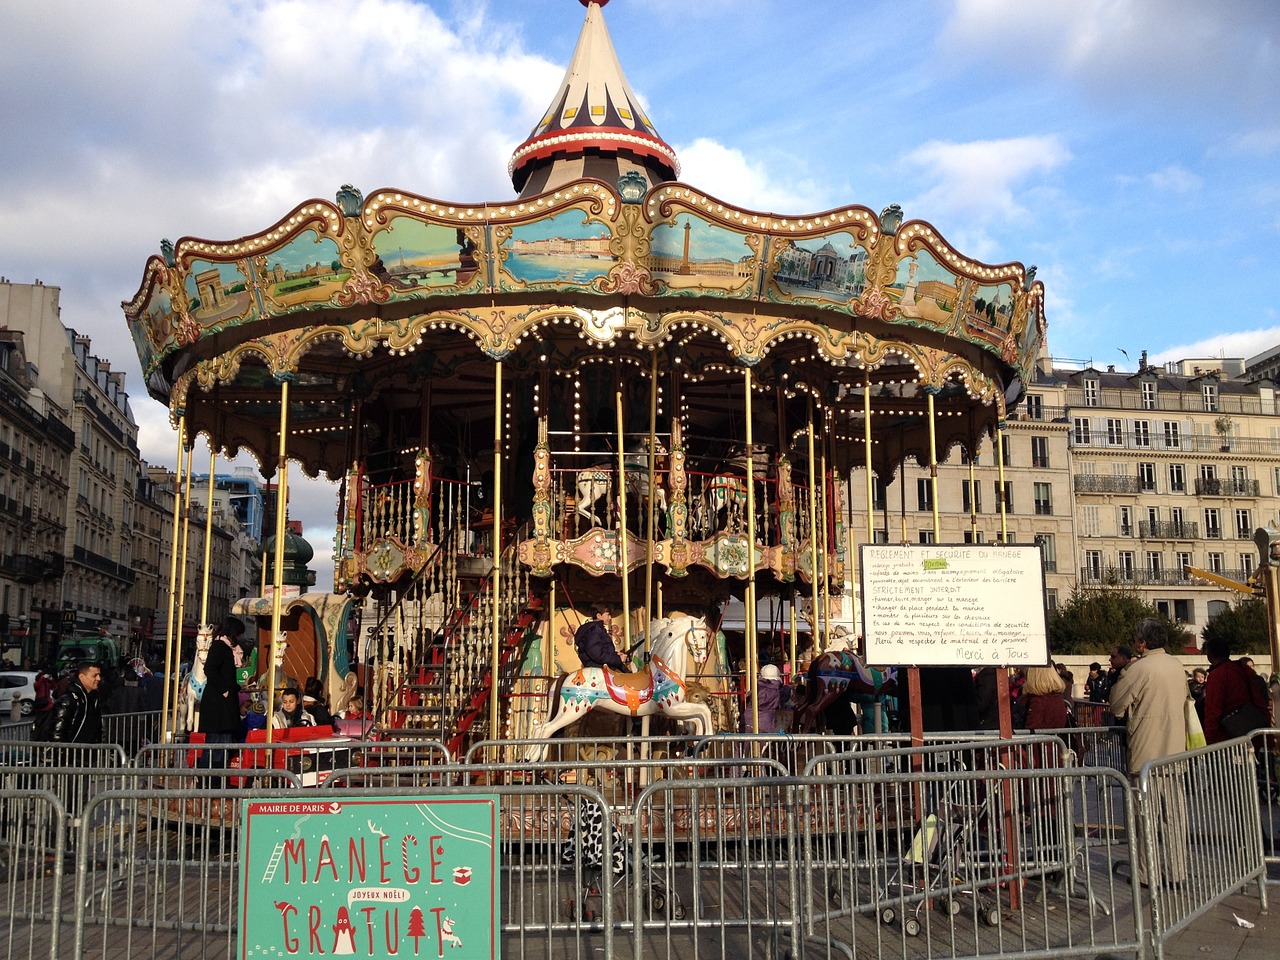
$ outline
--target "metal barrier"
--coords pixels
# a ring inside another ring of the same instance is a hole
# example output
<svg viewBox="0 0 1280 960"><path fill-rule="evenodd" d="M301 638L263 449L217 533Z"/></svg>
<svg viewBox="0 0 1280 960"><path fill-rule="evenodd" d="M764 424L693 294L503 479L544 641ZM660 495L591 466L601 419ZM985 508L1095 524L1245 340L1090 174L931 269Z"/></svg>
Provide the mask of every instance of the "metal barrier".
<svg viewBox="0 0 1280 960"><path fill-rule="evenodd" d="M56 797L49 792L6 789L0 789L0 888L3 892L3 922L0 926L0 949L5 957L29 957L46 956L53 960L60 958L61 910L56 906L64 902L66 867L66 813Z"/></svg>
<svg viewBox="0 0 1280 960"><path fill-rule="evenodd" d="M1144 764L1138 776L1136 791L1142 861L1135 861L1134 878L1149 891L1157 957L1161 956L1163 939L1182 928L1217 903L1251 881L1256 881L1261 908L1267 908L1266 867L1263 858L1256 758L1250 737L1243 737Z"/></svg>
<svg viewBox="0 0 1280 960"><path fill-rule="evenodd" d="M33 721L29 718L13 723L6 722L0 725L0 743L11 742L28 742L32 739Z"/></svg>
<svg viewBox="0 0 1280 960"><path fill-rule="evenodd" d="M127 756L133 756L141 747L160 740L161 711L148 711L143 712L112 714L103 714L103 743L120 745Z"/></svg>
<svg viewBox="0 0 1280 960"><path fill-rule="evenodd" d="M1269 865L1273 867L1280 865L1280 728L1253 731L1251 737L1257 763L1257 779L1264 860Z"/></svg>
<svg viewBox="0 0 1280 960"><path fill-rule="evenodd" d="M591 762L648 757L686 756L692 753L699 738L678 736L660 737L625 736L613 738L554 738L550 739L522 738L497 741L487 740L473 744L461 761L464 765L524 762L539 763L546 761L554 763L587 761ZM535 753L541 755L541 759L532 761L527 758Z"/></svg>

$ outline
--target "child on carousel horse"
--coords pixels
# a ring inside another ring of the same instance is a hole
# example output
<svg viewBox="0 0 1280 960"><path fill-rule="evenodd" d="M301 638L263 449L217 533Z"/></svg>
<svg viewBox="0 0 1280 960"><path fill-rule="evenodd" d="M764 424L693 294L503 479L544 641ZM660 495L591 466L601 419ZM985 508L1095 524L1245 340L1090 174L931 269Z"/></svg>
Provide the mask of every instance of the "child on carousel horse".
<svg viewBox="0 0 1280 960"><path fill-rule="evenodd" d="M583 621L575 632L574 639L575 647L583 667L607 667L615 671L630 672L630 666L623 658L616 649L610 629L612 621L611 610L605 604L594 604L593 609L593 619Z"/></svg>

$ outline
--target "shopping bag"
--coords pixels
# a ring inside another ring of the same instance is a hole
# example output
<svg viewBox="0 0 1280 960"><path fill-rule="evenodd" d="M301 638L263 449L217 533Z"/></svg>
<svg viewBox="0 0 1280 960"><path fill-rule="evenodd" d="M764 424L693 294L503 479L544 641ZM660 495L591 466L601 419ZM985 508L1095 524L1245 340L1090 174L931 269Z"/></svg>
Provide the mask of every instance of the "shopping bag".
<svg viewBox="0 0 1280 960"><path fill-rule="evenodd" d="M1187 698L1184 703L1185 732L1186 730L1185 746L1187 750L1193 750L1206 746L1206 739L1193 698Z"/></svg>
<svg viewBox="0 0 1280 960"><path fill-rule="evenodd" d="M1264 712L1251 701L1246 702L1221 718L1220 725L1229 738L1235 738L1247 735L1256 729L1263 728L1268 725L1268 719Z"/></svg>

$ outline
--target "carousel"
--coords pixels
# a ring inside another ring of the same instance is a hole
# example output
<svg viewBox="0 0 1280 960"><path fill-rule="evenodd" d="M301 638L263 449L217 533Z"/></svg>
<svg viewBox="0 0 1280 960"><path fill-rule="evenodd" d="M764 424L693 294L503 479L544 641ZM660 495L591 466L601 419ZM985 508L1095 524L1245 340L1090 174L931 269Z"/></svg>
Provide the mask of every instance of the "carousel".
<svg viewBox="0 0 1280 960"><path fill-rule="evenodd" d="M295 651L326 684L335 712L358 691L378 728L416 732L457 749L480 739L523 739L561 728L566 709L606 725L653 713L658 723L738 730L737 662L802 664L825 648L836 604L846 603L856 546L874 535L848 518L872 516L874 484L889 485L908 457L927 465L996 441L1044 339L1043 288L1022 264L980 264L957 251L926 222L856 205L794 217L741 209L679 179L679 162L624 78L604 22L605 0L582 0L587 17L563 82L508 165L516 196L474 205L343 185L334 201L307 199L267 228L235 241L164 241L125 311L151 396L167 404L188 471L195 437L226 458L253 452L286 501L291 469L339 482L333 594L283 598L284 509L277 510L273 592L250 605L266 647L282 636ZM636 667L630 675L581 670L573 632L598 604L612 609L615 645ZM718 621L731 598L746 610L741 643L727 642ZM792 613L780 630L761 630L754 613L768 596ZM261 656L267 687L277 687L276 656Z"/></svg>

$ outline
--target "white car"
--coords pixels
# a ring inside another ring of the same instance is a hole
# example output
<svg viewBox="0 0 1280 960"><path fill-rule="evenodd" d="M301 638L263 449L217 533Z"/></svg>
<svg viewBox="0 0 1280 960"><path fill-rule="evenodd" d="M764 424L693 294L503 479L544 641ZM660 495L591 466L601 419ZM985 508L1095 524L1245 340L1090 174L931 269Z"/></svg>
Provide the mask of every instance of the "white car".
<svg viewBox="0 0 1280 960"><path fill-rule="evenodd" d="M32 713L36 697L35 683L38 673L29 671L0 671L0 714L9 714L14 699L19 700L21 715L28 716Z"/></svg>

